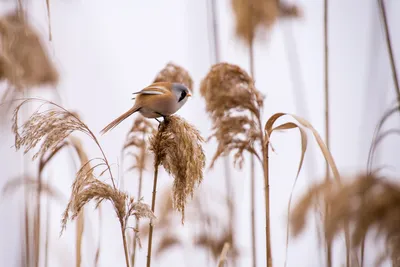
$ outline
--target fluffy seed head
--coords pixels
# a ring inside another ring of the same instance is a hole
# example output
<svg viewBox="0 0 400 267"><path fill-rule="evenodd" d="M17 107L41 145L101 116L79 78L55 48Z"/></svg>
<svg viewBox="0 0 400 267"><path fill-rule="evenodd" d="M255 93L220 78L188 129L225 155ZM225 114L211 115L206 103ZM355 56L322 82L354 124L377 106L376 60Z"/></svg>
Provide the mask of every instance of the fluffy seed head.
<svg viewBox="0 0 400 267"><path fill-rule="evenodd" d="M260 118L260 113L263 106L263 97L259 91L255 88L253 79L242 69L238 66L226 63L220 63L214 65L201 83L201 87L200 91L206 102L206 110L210 115L213 122L213 133L211 137L217 138L218 144L217 151L212 161L211 167L220 156L236 150L235 158L235 162L242 166L243 158L243 152L246 151L257 155L253 144L261 139L259 125L257 119Z"/></svg>
<svg viewBox="0 0 400 267"><path fill-rule="evenodd" d="M38 35L34 29L20 16L15 13L4 15L0 20L0 80L6 80L17 89L27 88L37 86L49 84L56 84L58 81L58 73L50 60Z"/></svg>
<svg viewBox="0 0 400 267"><path fill-rule="evenodd" d="M155 167L162 165L168 173L172 175L174 179L173 192L173 200L174 208L182 213L182 223L184 219L185 204L188 196L193 197L193 193L196 186L200 184L203 179L203 170L205 166L205 155L203 150L201 144L204 141L197 129L178 116L174 115L167 118L167 120L161 124L160 129L150 140L150 150L155 154Z"/></svg>
<svg viewBox="0 0 400 267"><path fill-rule="evenodd" d="M184 84L192 93L193 91L193 81L191 77L188 72L183 68L171 62L169 62L157 75L153 82L171 82Z"/></svg>

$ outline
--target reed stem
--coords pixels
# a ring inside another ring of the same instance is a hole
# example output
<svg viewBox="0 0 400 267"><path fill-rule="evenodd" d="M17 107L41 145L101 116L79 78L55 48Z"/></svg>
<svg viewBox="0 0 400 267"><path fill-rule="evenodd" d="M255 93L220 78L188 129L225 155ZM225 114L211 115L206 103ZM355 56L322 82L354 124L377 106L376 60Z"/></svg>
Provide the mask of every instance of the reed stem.
<svg viewBox="0 0 400 267"><path fill-rule="evenodd" d="M139 168L139 181L138 190L137 199L140 199L142 194L142 188L143 168L145 161L145 157L146 153L145 148L146 148L144 140L145 140L145 137L143 133L143 143L142 148L140 161L141 161L140 165L143 166ZM133 247L133 251L131 259L132 263L132 267L136 266L135 265L135 261L137 246L137 241L136 243L137 238L136 237L137 233L135 232L134 236ZM139 230L139 220L140 219L136 218L135 229Z"/></svg>
<svg viewBox="0 0 400 267"><path fill-rule="evenodd" d="M270 199L269 176L269 140L265 138L264 134L261 119L259 114L258 116L258 121L260 130L261 144L263 159L263 168L265 191L265 205L266 227L266 251L267 263L267 267L272 267L273 263L271 243L271 238L270 233L271 229L270 224Z"/></svg>
<svg viewBox="0 0 400 267"><path fill-rule="evenodd" d="M324 75L325 97L324 101L325 103L325 142L328 149L330 152L330 136L329 134L330 130L329 125L330 127L329 114L329 66L328 43L328 0L324 0ZM326 240L326 261L327 267L332 267L332 242ZM325 179L329 181L330 174L328 162L326 160L325 167ZM329 216L329 209L328 204L325 204L325 222ZM325 224L326 226L326 221Z"/></svg>
<svg viewBox="0 0 400 267"><path fill-rule="evenodd" d="M251 239L252 245L252 249L253 267L257 267L257 250L256 244L255 215L255 161L254 156L255 155L251 154L250 161L250 174L251 186L250 190L251 204L251 221L252 241ZM255 79L254 68L254 58L253 41L250 41L249 46L250 73L251 75L253 80Z"/></svg>
<svg viewBox="0 0 400 267"><path fill-rule="evenodd" d="M389 28L388 24L386 11L385 4L383 0L377 0L379 1L381 13L384 24L385 36L386 40L387 48L389 54L391 66L393 79L398 100L399 104L400 102L400 88L397 73L396 64L394 58Z"/></svg>
<svg viewBox="0 0 400 267"><path fill-rule="evenodd" d="M151 266L151 259L152 245L153 227L152 223L150 220L149 227L148 248L147 262L146 266L149 267ZM153 187L152 198L152 202L151 209L154 214L155 210L156 192L158 176L158 164L155 165L154 176Z"/></svg>
<svg viewBox="0 0 400 267"><path fill-rule="evenodd" d="M122 235L124 250L125 257L126 263L126 267L127 267L131 266L129 264L129 258L127 245L125 231L125 224L123 220L123 218L120 218L121 233Z"/></svg>

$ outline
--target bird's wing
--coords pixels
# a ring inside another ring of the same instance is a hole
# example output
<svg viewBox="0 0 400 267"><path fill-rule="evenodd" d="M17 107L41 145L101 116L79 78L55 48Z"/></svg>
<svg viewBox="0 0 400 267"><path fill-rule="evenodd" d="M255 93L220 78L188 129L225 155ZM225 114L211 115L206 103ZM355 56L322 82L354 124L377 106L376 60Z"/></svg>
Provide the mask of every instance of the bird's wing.
<svg viewBox="0 0 400 267"><path fill-rule="evenodd" d="M155 95L161 95L165 94L170 93L170 89L169 91L168 88L162 85L158 84L153 84L149 86L141 90L142 91L135 92L132 94L138 94Z"/></svg>

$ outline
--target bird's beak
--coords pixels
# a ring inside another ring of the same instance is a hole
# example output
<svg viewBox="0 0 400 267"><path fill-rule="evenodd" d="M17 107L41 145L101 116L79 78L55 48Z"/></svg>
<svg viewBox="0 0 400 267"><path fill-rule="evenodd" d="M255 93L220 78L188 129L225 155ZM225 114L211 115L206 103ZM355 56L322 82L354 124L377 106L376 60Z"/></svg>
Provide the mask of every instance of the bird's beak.
<svg viewBox="0 0 400 267"><path fill-rule="evenodd" d="M189 93L188 92L187 97L191 97L192 95L193 94Z"/></svg>

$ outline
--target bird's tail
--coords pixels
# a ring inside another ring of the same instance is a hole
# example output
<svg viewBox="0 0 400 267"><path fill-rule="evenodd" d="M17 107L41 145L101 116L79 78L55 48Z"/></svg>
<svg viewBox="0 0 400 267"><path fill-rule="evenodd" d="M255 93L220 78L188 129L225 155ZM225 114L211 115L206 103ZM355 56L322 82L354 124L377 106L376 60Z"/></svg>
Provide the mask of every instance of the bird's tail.
<svg viewBox="0 0 400 267"><path fill-rule="evenodd" d="M120 123L131 115L139 110L141 108L133 107L126 112L114 120L105 127L102 129L100 133L103 134L109 131L115 127Z"/></svg>

